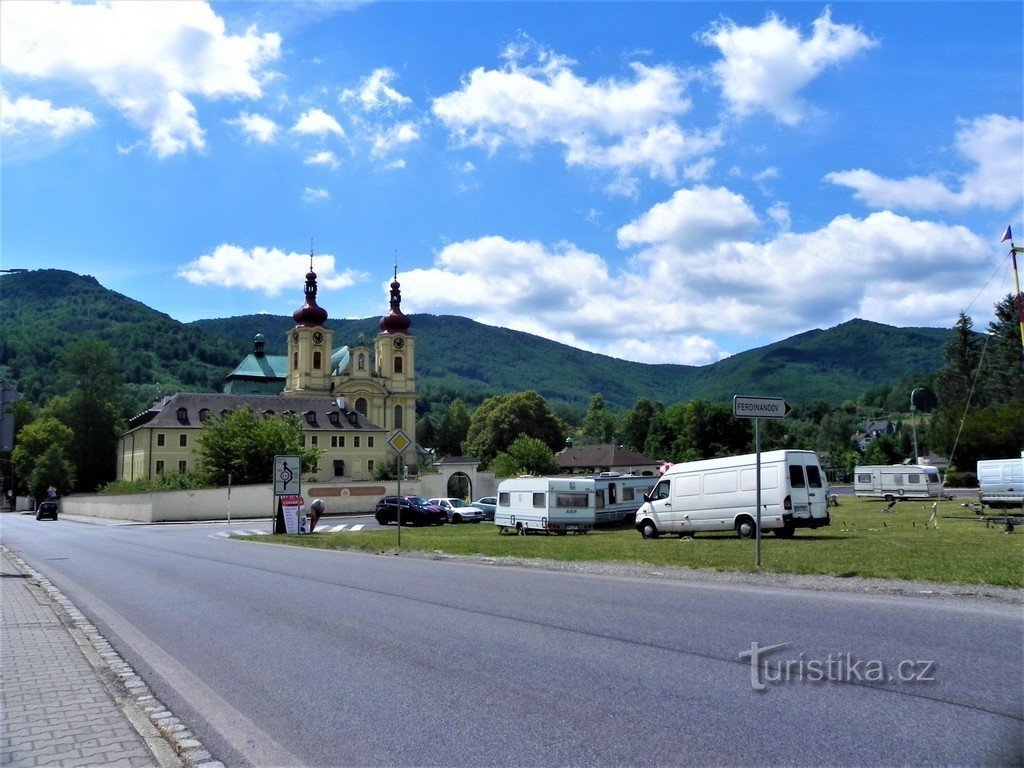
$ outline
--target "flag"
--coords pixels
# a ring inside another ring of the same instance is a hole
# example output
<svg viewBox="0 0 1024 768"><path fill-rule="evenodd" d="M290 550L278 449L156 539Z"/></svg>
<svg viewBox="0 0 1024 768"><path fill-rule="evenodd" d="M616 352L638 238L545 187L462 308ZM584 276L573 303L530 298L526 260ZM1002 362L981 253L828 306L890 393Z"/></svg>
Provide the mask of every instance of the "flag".
<svg viewBox="0 0 1024 768"><path fill-rule="evenodd" d="M1012 226L1008 225L1002 238L1000 242L1004 242L1008 240L1012 241L1012 236L1011 227Z"/></svg>

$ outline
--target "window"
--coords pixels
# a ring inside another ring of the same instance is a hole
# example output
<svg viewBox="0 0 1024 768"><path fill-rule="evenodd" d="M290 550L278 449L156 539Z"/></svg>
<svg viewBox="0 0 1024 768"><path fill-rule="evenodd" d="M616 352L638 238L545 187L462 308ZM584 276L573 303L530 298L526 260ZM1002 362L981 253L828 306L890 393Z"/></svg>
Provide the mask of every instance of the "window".
<svg viewBox="0 0 1024 768"><path fill-rule="evenodd" d="M312 446L318 446L318 436L314 435L315 436L311 436L310 441Z"/></svg>
<svg viewBox="0 0 1024 768"><path fill-rule="evenodd" d="M180 422L188 422L187 408L183 407L178 407L176 414L177 420Z"/></svg>
<svg viewBox="0 0 1024 768"><path fill-rule="evenodd" d="M305 448L306 446L306 438L303 434L300 438L300 443L301 447Z"/></svg>
<svg viewBox="0 0 1024 768"><path fill-rule="evenodd" d="M907 479L908 483L913 484L919 484L921 481L921 476L914 474L908 474Z"/></svg>
<svg viewBox="0 0 1024 768"><path fill-rule="evenodd" d="M211 416L211 411L206 408L202 408L199 413L199 418L201 422L206 422Z"/></svg>
<svg viewBox="0 0 1024 768"><path fill-rule="evenodd" d="M360 353L357 358L358 362L358 370L365 370L365 355L362 353Z"/></svg>
<svg viewBox="0 0 1024 768"><path fill-rule="evenodd" d="M368 460L367 463L367 471L371 474L374 470L374 460Z"/></svg>
<svg viewBox="0 0 1024 768"><path fill-rule="evenodd" d="M658 500L668 498L669 494L670 482L667 480L663 480L658 483L650 495L651 500Z"/></svg>
<svg viewBox="0 0 1024 768"><path fill-rule="evenodd" d="M308 411L305 415L307 424L314 425L317 423L316 414L314 411Z"/></svg>
<svg viewBox="0 0 1024 768"><path fill-rule="evenodd" d="M872 481L872 477L870 473L859 473L856 478L856 482L861 483L865 483L870 484Z"/></svg>
<svg viewBox="0 0 1024 768"><path fill-rule="evenodd" d="M820 470L818 466L814 465L808 465L806 468L808 481L808 485L813 488L822 488L823 486Z"/></svg>
<svg viewBox="0 0 1024 768"><path fill-rule="evenodd" d="M356 449L360 447L360 436L356 435L358 436L354 436L353 445Z"/></svg>
<svg viewBox="0 0 1024 768"><path fill-rule="evenodd" d="M329 420L331 424L336 426L340 425L340 417L339 412L333 411L329 413Z"/></svg>
<svg viewBox="0 0 1024 768"><path fill-rule="evenodd" d="M498 498L498 506L510 506L510 494L507 492L500 492Z"/></svg>
<svg viewBox="0 0 1024 768"><path fill-rule="evenodd" d="M179 447L187 447L188 439L188 435L183 433L179 437Z"/></svg>
<svg viewBox="0 0 1024 768"><path fill-rule="evenodd" d="M165 433L157 433L157 446L162 448L165 444Z"/></svg>
<svg viewBox="0 0 1024 768"><path fill-rule="evenodd" d="M268 418L273 417L275 412L271 409L268 409L263 411L263 413L264 417Z"/></svg>
<svg viewBox="0 0 1024 768"><path fill-rule="evenodd" d="M403 421L404 413L402 405L396 405L394 408L394 429L403 429Z"/></svg>
<svg viewBox="0 0 1024 768"><path fill-rule="evenodd" d="M298 353L297 351L293 353L292 366L293 369L298 369Z"/></svg>
<svg viewBox="0 0 1024 768"><path fill-rule="evenodd" d="M598 490L595 494L595 509L603 509L605 506L605 494L603 490ZM614 485L609 486L609 503L614 503Z"/></svg>
<svg viewBox="0 0 1024 768"><path fill-rule="evenodd" d="M178 474L185 474L187 471L187 460L180 460L178 463Z"/></svg>
<svg viewBox="0 0 1024 768"><path fill-rule="evenodd" d="M332 448L345 448L345 436L332 436Z"/></svg>
<svg viewBox="0 0 1024 768"><path fill-rule="evenodd" d="M344 476L344 469L345 465L344 460L333 460L334 476L339 477Z"/></svg>
<svg viewBox="0 0 1024 768"><path fill-rule="evenodd" d="M538 508L545 508L546 502L545 493L541 492L537 493L532 493L532 503L533 507Z"/></svg>
<svg viewBox="0 0 1024 768"><path fill-rule="evenodd" d="M806 482L802 465L789 465L790 481L790 485L794 488L802 488L806 487Z"/></svg>
<svg viewBox="0 0 1024 768"><path fill-rule="evenodd" d="M395 357L394 362L394 373L399 374L403 373L403 359L400 355Z"/></svg>
<svg viewBox="0 0 1024 768"><path fill-rule="evenodd" d="M556 493L555 506L559 508L587 508L588 504L587 493ZM534 493L534 507L543 507L543 493ZM538 504L537 496L541 497L541 503Z"/></svg>
<svg viewBox="0 0 1024 768"><path fill-rule="evenodd" d="M368 411L368 401L364 398L357 398L355 405L355 410L360 414L367 417Z"/></svg>
<svg viewBox="0 0 1024 768"><path fill-rule="evenodd" d="M155 470L156 474L160 475L164 473L164 464L165 464L163 460L157 460L156 463Z"/></svg>

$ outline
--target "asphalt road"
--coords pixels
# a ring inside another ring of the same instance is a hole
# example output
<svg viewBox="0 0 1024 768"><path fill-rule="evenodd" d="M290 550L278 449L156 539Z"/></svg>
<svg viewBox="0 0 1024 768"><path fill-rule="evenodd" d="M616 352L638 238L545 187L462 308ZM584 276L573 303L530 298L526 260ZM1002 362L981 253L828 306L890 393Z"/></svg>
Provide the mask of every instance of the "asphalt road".
<svg viewBox="0 0 1024 768"><path fill-rule="evenodd" d="M562 573L453 561L319 551L225 539L226 525L105 526L0 515L3 543L39 569L78 605L212 753L229 766L456 765L531 765L1021 763L1024 722L1021 606L975 600L910 598ZM919 678L878 682L874 676Z"/></svg>

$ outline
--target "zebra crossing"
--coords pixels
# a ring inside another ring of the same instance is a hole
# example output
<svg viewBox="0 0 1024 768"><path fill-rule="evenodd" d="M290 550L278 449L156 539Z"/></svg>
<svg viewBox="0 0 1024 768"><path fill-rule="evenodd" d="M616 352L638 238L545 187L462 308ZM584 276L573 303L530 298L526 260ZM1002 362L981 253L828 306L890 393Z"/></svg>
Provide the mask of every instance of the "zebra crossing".
<svg viewBox="0 0 1024 768"><path fill-rule="evenodd" d="M222 531L210 534L210 538L225 538L238 537L261 536L271 535L271 532L265 529L235 529L228 531ZM317 534L328 533L357 532L362 530L367 527L363 524L341 524L330 526L318 526L312 533Z"/></svg>

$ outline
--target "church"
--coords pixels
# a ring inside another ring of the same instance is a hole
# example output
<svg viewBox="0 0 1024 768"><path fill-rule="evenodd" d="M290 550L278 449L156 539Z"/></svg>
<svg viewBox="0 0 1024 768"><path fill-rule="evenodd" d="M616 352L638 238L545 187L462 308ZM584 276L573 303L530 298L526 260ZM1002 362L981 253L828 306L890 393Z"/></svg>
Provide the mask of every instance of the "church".
<svg viewBox="0 0 1024 768"><path fill-rule="evenodd" d="M390 310L381 318L373 349L360 341L350 347L333 348L333 331L327 326L328 312L317 304L317 276L313 269L311 252L302 306L293 313L294 326L287 332L287 355L265 355L265 338L258 334L252 351L226 379L224 393L179 393L165 398L131 419L119 442L117 480L151 479L163 473L185 473L195 470L196 450L204 421L245 406L258 415L298 414L304 430L304 444L322 449L318 470L305 479L316 482L371 480L379 465L397 460L389 442L401 431L411 446L402 456L403 463L415 474L415 337L410 331L411 319L402 312L397 267L390 288Z"/></svg>

